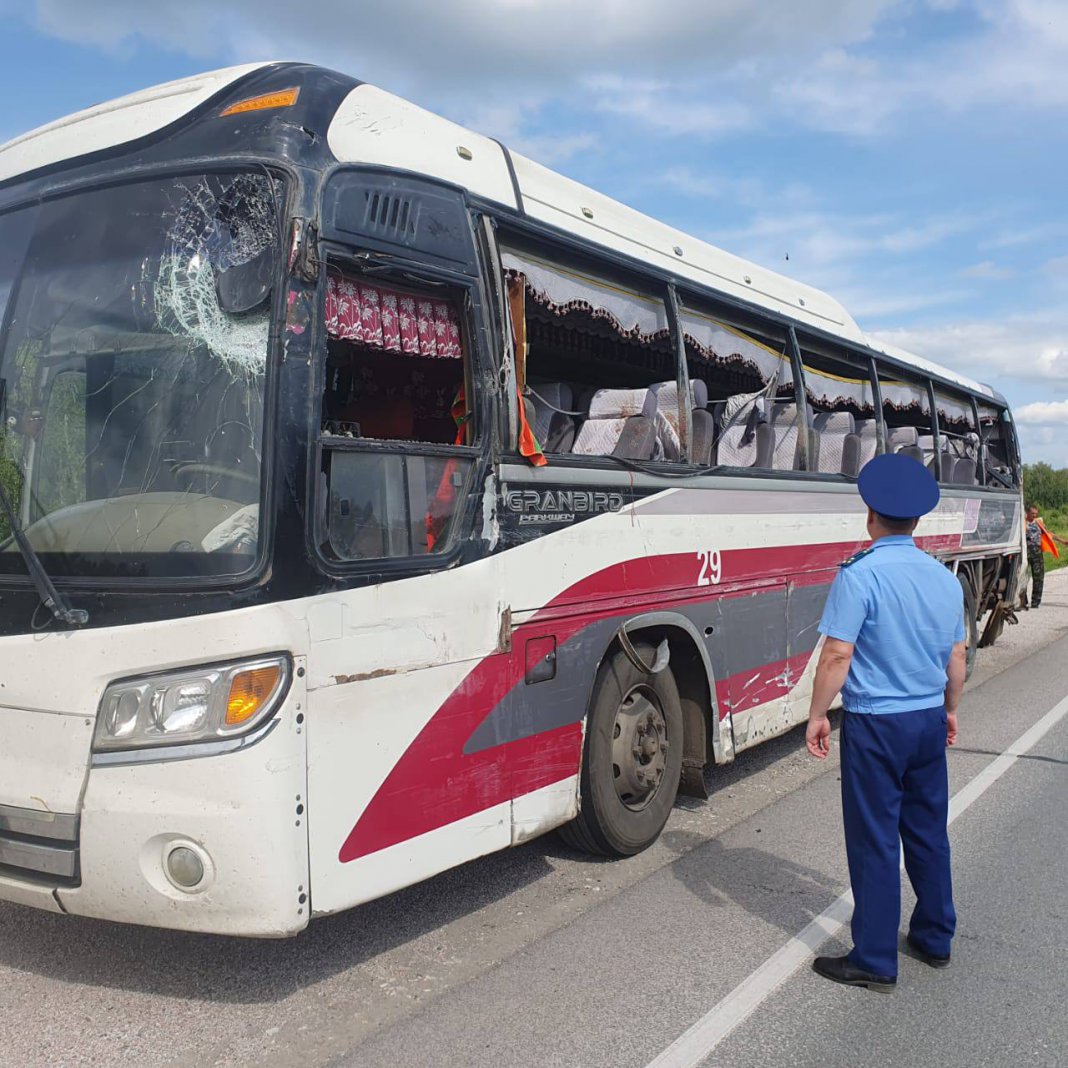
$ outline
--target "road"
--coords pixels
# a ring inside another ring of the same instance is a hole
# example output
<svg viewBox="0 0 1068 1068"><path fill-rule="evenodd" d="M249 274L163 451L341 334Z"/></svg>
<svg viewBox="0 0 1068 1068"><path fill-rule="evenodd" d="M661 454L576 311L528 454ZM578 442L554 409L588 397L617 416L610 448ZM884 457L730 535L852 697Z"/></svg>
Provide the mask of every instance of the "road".
<svg viewBox="0 0 1068 1068"><path fill-rule="evenodd" d="M710 775L710 801L680 800L659 843L636 859L599 863L572 853L553 836L479 861L349 913L317 921L295 941L256 942L183 935L63 917L0 904L0 1066L137 1065L408 1066L582 1066L588 1068L779 1065L1062 1065L1068 1062L1068 1022L1061 993L1068 971L1068 717L1042 720L1068 694L1068 572L1050 576L1042 609L1025 614L980 661L962 707L960 744L950 755L951 792L971 804L955 814L951 832L960 927L951 968L941 973L903 957L898 991L888 996L833 986L808 970L809 949L792 941L830 908L829 927L847 882L838 795L837 745L825 764L807 757L799 730L760 747ZM1047 729L1019 759L1000 755L1041 720ZM843 952L848 928L833 935L821 952Z"/></svg>

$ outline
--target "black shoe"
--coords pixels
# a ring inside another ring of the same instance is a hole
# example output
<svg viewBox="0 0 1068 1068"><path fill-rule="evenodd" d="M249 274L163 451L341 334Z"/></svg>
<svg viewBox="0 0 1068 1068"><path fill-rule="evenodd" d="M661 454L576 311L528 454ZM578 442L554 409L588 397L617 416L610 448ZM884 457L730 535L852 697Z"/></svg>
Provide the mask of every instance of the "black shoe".
<svg viewBox="0 0 1068 1068"><path fill-rule="evenodd" d="M844 985L866 987L871 990L888 993L896 988L896 977L876 975L860 969L852 965L846 955L839 957L818 957L813 962L813 970L823 977Z"/></svg>
<svg viewBox="0 0 1068 1068"><path fill-rule="evenodd" d="M907 935L906 941L908 946L912 951L915 957L932 968L940 969L949 966L951 959L951 954L942 955L938 955L930 953L922 948L914 939L911 933Z"/></svg>

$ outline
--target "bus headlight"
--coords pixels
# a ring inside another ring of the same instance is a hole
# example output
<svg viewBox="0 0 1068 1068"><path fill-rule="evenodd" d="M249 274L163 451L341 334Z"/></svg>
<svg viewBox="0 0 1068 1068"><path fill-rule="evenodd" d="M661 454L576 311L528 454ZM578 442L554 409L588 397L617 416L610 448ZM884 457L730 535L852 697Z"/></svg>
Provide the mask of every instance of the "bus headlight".
<svg viewBox="0 0 1068 1068"><path fill-rule="evenodd" d="M210 741L245 733L264 720L279 706L290 684L289 657L278 656L231 664L183 670L154 676L122 680L109 684L102 698L94 740L95 752Z"/></svg>

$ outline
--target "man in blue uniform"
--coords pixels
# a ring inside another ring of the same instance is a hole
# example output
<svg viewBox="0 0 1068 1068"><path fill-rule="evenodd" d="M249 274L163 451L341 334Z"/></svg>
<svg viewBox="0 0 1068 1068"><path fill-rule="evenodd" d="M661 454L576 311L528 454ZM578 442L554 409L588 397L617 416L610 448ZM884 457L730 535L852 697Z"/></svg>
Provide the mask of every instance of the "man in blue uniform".
<svg viewBox="0 0 1068 1068"><path fill-rule="evenodd" d="M925 466L900 454L875 457L862 470L857 485L868 510L867 528L873 544L844 563L833 583L819 628L825 639L815 678L805 742L811 754L822 759L827 755L831 730L826 712L837 694L842 691L842 798L848 863L854 899L852 930L854 949L844 957L817 957L813 969L836 982L889 992L896 985L900 910L899 839L917 900L906 941L916 956L934 968L948 965L956 920L951 888L946 747L956 742L958 705L964 682L966 654L962 587L949 570L915 545L912 536L920 517L937 506L940 491Z"/></svg>

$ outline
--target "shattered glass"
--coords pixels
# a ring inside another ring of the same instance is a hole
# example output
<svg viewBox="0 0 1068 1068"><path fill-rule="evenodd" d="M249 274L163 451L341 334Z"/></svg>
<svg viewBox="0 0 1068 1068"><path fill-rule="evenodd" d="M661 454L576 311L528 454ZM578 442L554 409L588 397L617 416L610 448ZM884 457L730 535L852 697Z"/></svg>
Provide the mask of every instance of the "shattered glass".
<svg viewBox="0 0 1068 1068"><path fill-rule="evenodd" d="M236 574L251 567L259 541L264 402L273 283L278 271L278 183L268 175L251 173L170 178L78 193L0 217L0 309L7 305L0 342L0 474L32 544L52 574L192 576ZM7 530L0 526L0 572L22 570Z"/></svg>

